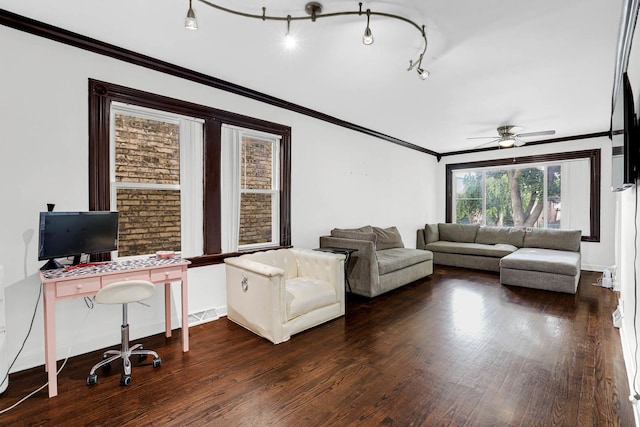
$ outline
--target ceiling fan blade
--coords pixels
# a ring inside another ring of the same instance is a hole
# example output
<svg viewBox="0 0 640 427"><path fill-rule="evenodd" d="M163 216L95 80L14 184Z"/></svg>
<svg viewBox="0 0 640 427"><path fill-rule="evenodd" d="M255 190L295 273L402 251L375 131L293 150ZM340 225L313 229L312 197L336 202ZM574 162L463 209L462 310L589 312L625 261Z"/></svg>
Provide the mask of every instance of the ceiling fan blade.
<svg viewBox="0 0 640 427"><path fill-rule="evenodd" d="M546 130L548 131L544 131L532 132L522 133L515 135L514 136L518 138L523 137L543 136L546 135L553 135L555 134L555 130Z"/></svg>

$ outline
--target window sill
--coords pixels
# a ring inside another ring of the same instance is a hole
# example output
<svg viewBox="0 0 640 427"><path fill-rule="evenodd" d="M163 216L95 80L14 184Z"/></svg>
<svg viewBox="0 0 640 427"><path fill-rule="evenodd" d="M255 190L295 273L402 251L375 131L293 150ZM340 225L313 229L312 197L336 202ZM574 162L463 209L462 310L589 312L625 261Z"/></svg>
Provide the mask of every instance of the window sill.
<svg viewBox="0 0 640 427"><path fill-rule="evenodd" d="M225 258L235 257L246 254L264 251L268 250L272 250L290 248L293 246L273 246L273 247L254 249L249 250L230 253L218 254L205 255L194 257L187 258L191 263L188 268L201 267L211 265L219 264L223 263Z"/></svg>

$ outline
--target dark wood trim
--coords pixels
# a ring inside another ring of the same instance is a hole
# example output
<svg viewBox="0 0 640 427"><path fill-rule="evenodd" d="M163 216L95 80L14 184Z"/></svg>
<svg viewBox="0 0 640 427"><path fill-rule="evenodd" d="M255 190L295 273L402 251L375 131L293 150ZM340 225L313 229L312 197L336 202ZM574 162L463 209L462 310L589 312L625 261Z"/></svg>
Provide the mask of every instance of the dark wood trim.
<svg viewBox="0 0 640 427"><path fill-rule="evenodd" d="M225 258L235 257L246 254L258 252L265 251L265 248L255 248L250 250L234 252L214 254L205 255L194 257L186 258L191 261L190 268L223 263ZM290 245L281 245L279 246L274 246L267 248L270 250L283 249L293 247Z"/></svg>
<svg viewBox="0 0 640 427"><path fill-rule="evenodd" d="M590 236L582 236L582 241L596 242L600 242L600 219L601 197L601 149L592 149L579 151L517 157L513 157L472 162L447 164L445 174L445 218L446 222L452 222L453 215L452 208L452 175L454 170L482 168L489 167L558 161L587 158L590 159Z"/></svg>
<svg viewBox="0 0 640 427"><path fill-rule="evenodd" d="M281 185L280 190L280 244L284 246L291 246L291 181L291 133L287 132L282 134L281 148L280 153L280 181Z"/></svg>
<svg viewBox="0 0 640 427"><path fill-rule="evenodd" d="M109 141L109 128L110 106L111 101L104 86L95 85L89 81L89 160L89 210L110 210L109 175L110 164Z"/></svg>
<svg viewBox="0 0 640 427"><path fill-rule="evenodd" d="M542 145L544 144L564 142L595 138L606 136L606 137L610 137L610 131L604 131L595 133L577 135L564 137L554 138L531 142L527 142L526 146ZM490 147L456 151L441 153L439 157L477 153L481 152L501 150L509 150L512 148L502 148L497 146L495 147Z"/></svg>
<svg viewBox="0 0 640 427"><path fill-rule="evenodd" d="M203 206L204 211L203 220L204 235L203 238L203 254L217 254L222 252L221 239L221 184L220 180L221 172L221 148L222 144L221 137L222 122L214 119L206 119L204 126L204 140L205 142L203 154L204 159L203 172L204 177Z"/></svg>
<svg viewBox="0 0 640 427"><path fill-rule="evenodd" d="M218 89L311 117L323 121L377 138L423 153L438 157L438 153L425 148L362 126L342 120L324 113L251 89L148 56L85 36L1 9L0 10L0 24L21 31L112 58Z"/></svg>
<svg viewBox="0 0 640 427"><path fill-rule="evenodd" d="M281 139L280 146L280 246L289 246L291 242L291 127L184 101L97 80L89 79L89 204L91 210L110 210L109 146L110 112L112 102L115 101L169 112L204 119L204 198L203 202L204 216L204 256L194 258L193 266L197 266L220 262L230 254L221 254L221 186L220 182L221 148L221 127L223 123L280 135Z"/></svg>

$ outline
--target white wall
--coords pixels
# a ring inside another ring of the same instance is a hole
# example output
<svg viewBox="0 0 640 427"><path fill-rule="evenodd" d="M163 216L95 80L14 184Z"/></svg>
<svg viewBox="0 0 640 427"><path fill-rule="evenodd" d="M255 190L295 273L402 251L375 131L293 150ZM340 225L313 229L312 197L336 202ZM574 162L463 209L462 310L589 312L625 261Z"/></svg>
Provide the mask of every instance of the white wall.
<svg viewBox="0 0 640 427"><path fill-rule="evenodd" d="M447 164L460 163L493 159L499 159L551 153L577 151L597 148L601 148L601 203L600 242L581 242L582 270L600 271L615 264L614 250L615 246L615 210L616 200L615 193L611 192L611 140L607 137L597 138L550 144L546 144L520 147L513 149L444 157L440 163L437 175L438 180L437 187L437 201L441 201L443 206L445 202L445 169ZM438 221L444 221L445 212L443 207L438 214Z"/></svg>
<svg viewBox="0 0 640 427"><path fill-rule="evenodd" d="M9 355L13 359L27 333L38 300L33 329L12 372L44 364L44 349L42 304L38 271L43 262L37 261L37 237L38 213L46 209L46 203L56 203L56 210L86 210L88 206L88 79L93 78L292 126L292 242L294 246L317 248L318 237L333 228L369 224L383 226L397 225L407 247L415 247L415 230L426 222L434 221L437 210L434 204L436 160L431 156L285 110L67 46L4 27L0 27L2 74L0 81L0 112L4 136L0 145L0 199L2 203L0 226L0 265L4 265L6 290ZM115 307L98 306L90 311L82 299L61 301L57 305L57 357L63 359L71 345L70 355L74 355L116 344L119 340L120 311ZM189 313L215 308L224 314L226 304L224 267L217 265L189 269ZM163 331L162 291L150 301L151 309L136 304L131 307L132 338ZM174 312L174 327L179 322Z"/></svg>
<svg viewBox="0 0 640 427"><path fill-rule="evenodd" d="M636 331L640 331L640 319L636 319L636 326L634 320L639 309L636 296L640 288L640 283L638 257L640 250L640 241L638 234L640 227L640 219L638 215L638 190L637 186L616 194L616 201L618 226L616 228L616 247L617 285L620 289L620 296L619 307L622 311L623 316L620 331L628 377L632 395L640 390L640 382L632 383L640 362L640 356L636 347L640 337ZM635 100L636 115L640 110L640 49L636 48L631 51L628 67L628 73ZM640 418L640 405L633 405L637 426ZM639 31L635 32L633 46L637 46ZM638 141L635 139L635 149L638 150Z"/></svg>

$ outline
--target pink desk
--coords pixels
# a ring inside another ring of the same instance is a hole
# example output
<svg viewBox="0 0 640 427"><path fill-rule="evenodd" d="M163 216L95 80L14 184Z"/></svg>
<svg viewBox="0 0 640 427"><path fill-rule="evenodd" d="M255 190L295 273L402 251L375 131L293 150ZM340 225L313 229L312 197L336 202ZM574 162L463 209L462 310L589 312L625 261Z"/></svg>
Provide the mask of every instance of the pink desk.
<svg viewBox="0 0 640 427"><path fill-rule="evenodd" d="M40 276L44 292L45 369L48 373L48 383L49 397L57 396L57 378L55 324L55 302L59 300L85 297L94 295L103 287L115 282L125 280L147 280L157 285L164 284L165 290L165 337L171 337L171 301L170 282L181 281L181 290L182 348L184 353L189 350L188 317L187 267L191 262L177 257L166 259L151 258L111 262L95 266L80 267L66 272L62 269L41 271Z"/></svg>

